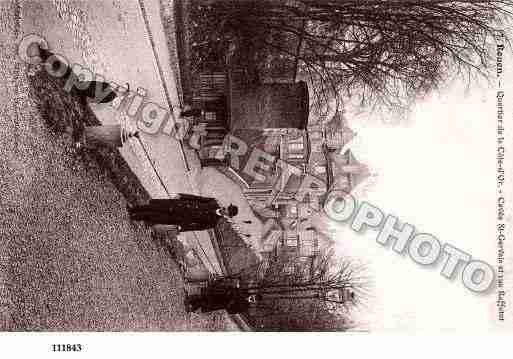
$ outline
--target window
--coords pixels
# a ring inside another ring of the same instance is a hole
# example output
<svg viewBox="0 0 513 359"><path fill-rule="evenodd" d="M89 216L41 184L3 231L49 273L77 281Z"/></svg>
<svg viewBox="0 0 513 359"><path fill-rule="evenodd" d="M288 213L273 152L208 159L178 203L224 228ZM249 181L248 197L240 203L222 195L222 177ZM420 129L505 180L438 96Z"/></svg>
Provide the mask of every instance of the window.
<svg viewBox="0 0 513 359"><path fill-rule="evenodd" d="M316 174L322 174L326 173L326 167L321 165L317 165L316 167L315 165L315 170Z"/></svg>
<svg viewBox="0 0 513 359"><path fill-rule="evenodd" d="M318 153L322 152L322 143L320 142L312 142L311 145L311 152L313 153L317 152Z"/></svg>
<svg viewBox="0 0 513 359"><path fill-rule="evenodd" d="M315 246L311 245L302 245L300 249L300 255L302 256L309 257L314 255L315 251Z"/></svg>
<svg viewBox="0 0 513 359"><path fill-rule="evenodd" d="M322 137L322 133L318 131L313 131L315 132L311 132L310 137L312 139L321 139Z"/></svg>
<svg viewBox="0 0 513 359"><path fill-rule="evenodd" d="M289 153L288 158L291 159L301 159L303 158L303 154L301 153Z"/></svg>
<svg viewBox="0 0 513 359"><path fill-rule="evenodd" d="M214 112L205 112L205 120L209 122L215 121L216 119L216 113Z"/></svg>
<svg viewBox="0 0 513 359"><path fill-rule="evenodd" d="M288 148L289 146L289 151L294 152L304 151L303 150L303 143L301 142L299 143L289 143Z"/></svg>
<svg viewBox="0 0 513 359"><path fill-rule="evenodd" d="M286 245L289 247L297 247L298 243L298 238L296 237L290 237L286 239Z"/></svg>

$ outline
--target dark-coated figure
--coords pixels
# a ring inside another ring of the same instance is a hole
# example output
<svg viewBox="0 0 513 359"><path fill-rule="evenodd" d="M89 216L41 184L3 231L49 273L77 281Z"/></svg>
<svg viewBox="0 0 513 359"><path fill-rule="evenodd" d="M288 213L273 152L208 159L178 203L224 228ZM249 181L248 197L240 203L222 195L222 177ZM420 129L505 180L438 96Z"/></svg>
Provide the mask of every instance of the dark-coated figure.
<svg viewBox="0 0 513 359"><path fill-rule="evenodd" d="M132 220L139 220L144 221L149 224L159 224L174 225L178 226L179 231L195 231L211 229L215 227L221 218L231 218L237 215L238 209L235 205L230 205L226 208L221 206L214 198L185 194L178 194L177 198L169 199L151 199L148 204L134 207L129 207L128 211Z"/></svg>

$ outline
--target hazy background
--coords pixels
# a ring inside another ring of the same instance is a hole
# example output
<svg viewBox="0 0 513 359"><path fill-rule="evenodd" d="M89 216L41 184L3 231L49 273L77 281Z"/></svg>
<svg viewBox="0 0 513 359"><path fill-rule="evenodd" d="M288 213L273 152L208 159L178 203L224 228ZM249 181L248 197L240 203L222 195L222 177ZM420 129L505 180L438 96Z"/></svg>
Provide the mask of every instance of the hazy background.
<svg viewBox="0 0 513 359"><path fill-rule="evenodd" d="M496 238L496 97L496 81L488 88L474 86L466 93L460 84L456 84L417 105L409 121L392 125L366 118L364 114L351 118L350 126L358 132L359 139L353 149L359 159L370 166L379 176L364 198L387 214L395 214L401 221L411 223L418 232L430 232L443 243L449 243L482 260L495 266L497 253ZM460 269L455 280L449 281L440 275L441 265L429 268L419 266L407 256L403 257L375 242L376 230L360 235L353 232L344 225L333 224L339 254L350 254L367 260L375 281L375 297L372 304L358 316L364 327L379 330L433 331L437 330L484 331L496 327L495 291L485 296L474 295L462 285ZM508 179L509 191L506 195L506 206L513 206L512 184L513 168L513 126L510 122L513 112L509 105L513 91L511 84L512 72L510 68L512 62L510 58L506 60L503 82L507 145ZM510 210L507 214L509 221L509 248L509 269L513 267L511 237L513 223ZM501 328L511 327L512 312L506 308L507 324L497 325ZM513 288L510 274L509 288Z"/></svg>

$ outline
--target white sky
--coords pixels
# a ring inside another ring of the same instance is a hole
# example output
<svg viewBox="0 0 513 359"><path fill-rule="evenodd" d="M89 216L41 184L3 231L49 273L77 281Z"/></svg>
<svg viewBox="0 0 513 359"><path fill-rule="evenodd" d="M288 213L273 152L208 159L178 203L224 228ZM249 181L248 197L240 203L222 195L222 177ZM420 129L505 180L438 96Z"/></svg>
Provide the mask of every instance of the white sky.
<svg viewBox="0 0 513 359"><path fill-rule="evenodd" d="M349 125L358 132L360 144L354 151L360 161L367 164L379 174L376 184L366 196L366 200L382 209L385 214L392 214L416 227L417 231L431 233L443 243L447 242L488 263L495 264L496 249L495 238L496 193L495 170L496 142L495 88L487 90L474 90L467 96L460 90L452 89L445 95L436 95L417 106L409 124L394 126L368 121L362 117L352 120ZM441 265L431 269L418 266L408 257L402 257L375 242L376 231L369 231L363 235L355 234L344 225L336 226L337 249L342 254L359 256L368 261L375 280L375 303L360 317L372 329L381 330L434 331L443 330L472 331L493 329L495 293L485 296L476 296L464 287L458 275L453 283L440 275ZM513 161L513 124L509 128L510 166ZM513 114L507 104L513 93L511 87L506 94L506 119L510 119ZM509 192L509 206L513 206L513 196ZM513 245L508 251L513 254ZM509 317L511 327L511 309Z"/></svg>

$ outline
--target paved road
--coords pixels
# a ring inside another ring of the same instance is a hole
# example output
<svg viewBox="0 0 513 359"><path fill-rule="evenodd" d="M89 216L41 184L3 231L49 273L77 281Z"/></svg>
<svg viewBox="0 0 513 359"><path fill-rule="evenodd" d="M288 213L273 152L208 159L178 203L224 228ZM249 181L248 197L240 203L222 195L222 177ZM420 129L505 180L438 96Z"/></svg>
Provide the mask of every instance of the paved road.
<svg viewBox="0 0 513 359"><path fill-rule="evenodd" d="M12 1L0 1L0 74L6 86L0 87L0 267L1 329L53 330L163 330L224 329L212 327L211 318L195 316L189 318L183 310L182 281L176 267L164 249L151 241L147 230L126 220L125 201L97 167L84 167L69 151L69 142L50 133L27 95L27 81L24 67L15 56L16 44L21 34L38 33L46 37L53 49L66 55L70 60L90 65L96 71L108 78L145 87L156 102L166 103L155 70L155 60L141 49L147 47L137 2L113 1ZM178 151L172 151L165 164L156 154L157 166L173 169L162 171L168 184L181 190L189 185L181 174L184 168ZM144 176L146 168L139 169L144 184L153 196L163 196L162 189L151 175ZM110 108L95 109L103 122L116 121ZM169 144L169 138L157 138L149 151L152 155ZM125 152L125 157L133 167L142 166L135 153Z"/></svg>
<svg viewBox="0 0 513 359"><path fill-rule="evenodd" d="M153 0L129 1L71 1L54 0L50 1L23 1L21 6L22 30L24 34L34 33L44 37L53 51L65 56L70 63L77 63L87 67L93 72L119 84L129 83L132 91L142 87L146 92L146 99L167 109L179 107L179 101L173 74L169 61L167 46L163 29L159 17L160 6L158 1ZM165 198L171 193L184 192L188 193L195 192L194 182L187 171L179 143L169 136L161 133L157 135L143 134L142 140L167 190L161 184L143 151L137 141L133 141L122 148L121 153L152 197ZM221 273L207 233L184 234L191 245L198 247L197 253L202 256L205 264L211 272ZM99 119L105 124L118 123L127 111L117 111L109 105L92 106ZM153 40L153 48L150 40L150 32ZM147 18L145 22L142 7Z"/></svg>

